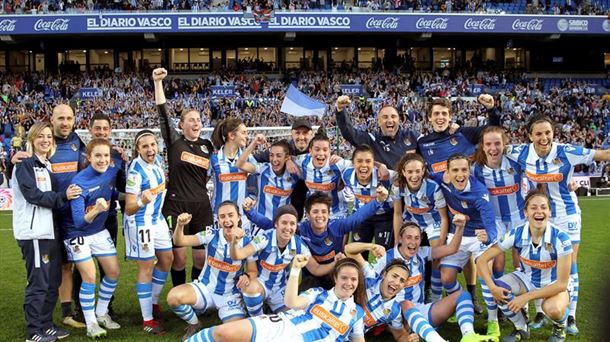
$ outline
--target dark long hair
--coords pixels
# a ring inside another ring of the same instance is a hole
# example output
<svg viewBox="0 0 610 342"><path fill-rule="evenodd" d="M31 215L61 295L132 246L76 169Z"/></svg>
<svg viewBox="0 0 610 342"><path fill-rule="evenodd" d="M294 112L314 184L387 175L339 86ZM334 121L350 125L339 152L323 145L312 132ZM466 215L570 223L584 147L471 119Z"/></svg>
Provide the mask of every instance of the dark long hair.
<svg viewBox="0 0 610 342"><path fill-rule="evenodd" d="M509 139L504 128L497 126L488 126L481 132L479 141L477 145L476 150L474 154L474 160L477 164L482 166L487 164L487 158L483 150L484 142L484 136L489 133L497 133L501 134L502 140L505 147L509 144Z"/></svg>
<svg viewBox="0 0 610 342"><path fill-rule="evenodd" d="M236 131L239 127L239 126L243 124L242 120L237 118L230 118L221 121L217 124L212 133L212 143L216 149L220 149L226 142L228 138L229 133Z"/></svg>

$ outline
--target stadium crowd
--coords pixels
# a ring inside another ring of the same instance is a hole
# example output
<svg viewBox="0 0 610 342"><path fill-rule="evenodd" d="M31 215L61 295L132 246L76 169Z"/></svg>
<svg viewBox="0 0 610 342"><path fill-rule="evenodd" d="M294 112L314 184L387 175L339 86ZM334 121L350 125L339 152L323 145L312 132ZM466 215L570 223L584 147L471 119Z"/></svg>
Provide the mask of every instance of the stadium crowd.
<svg viewBox="0 0 610 342"><path fill-rule="evenodd" d="M70 13L81 13L89 11L205 11L244 11L250 8L255 10L268 9L287 11L325 10L366 11L406 11L428 13L448 13L452 12L489 13L558 14L581 15L604 15L608 13L608 3L604 1L558 1L554 0L538 1L526 1L518 0L512 1L454 0L266 0L246 0L242 1L232 0L121 0L112 1L106 0L4 0L3 12L9 14L32 14L65 12ZM511 8L511 4L517 5Z"/></svg>

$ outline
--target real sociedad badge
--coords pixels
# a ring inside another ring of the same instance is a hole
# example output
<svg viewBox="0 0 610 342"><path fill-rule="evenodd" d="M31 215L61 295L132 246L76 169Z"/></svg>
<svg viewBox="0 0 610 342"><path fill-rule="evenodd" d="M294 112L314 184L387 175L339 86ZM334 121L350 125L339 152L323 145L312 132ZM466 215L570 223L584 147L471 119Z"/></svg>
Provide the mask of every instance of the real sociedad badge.
<svg viewBox="0 0 610 342"><path fill-rule="evenodd" d="M41 259L43 260L41 261L45 264L47 264L49 261L49 256L48 254L44 254Z"/></svg>
<svg viewBox="0 0 610 342"><path fill-rule="evenodd" d="M422 202L428 202L428 200L427 196L423 195L421 199L422 199Z"/></svg>
<svg viewBox="0 0 610 342"><path fill-rule="evenodd" d="M332 241L328 236L324 241L324 242L327 246L331 246L332 245Z"/></svg>
<svg viewBox="0 0 610 342"><path fill-rule="evenodd" d="M385 316L388 316L391 312L391 310L387 308L385 308L384 311L383 310Z"/></svg>
<svg viewBox="0 0 610 342"><path fill-rule="evenodd" d="M561 165L562 163L560 159L559 158L555 158L553 161L553 164L557 165Z"/></svg>
<svg viewBox="0 0 610 342"><path fill-rule="evenodd" d="M403 141L405 145L411 145L412 143L409 137L406 137Z"/></svg>
<svg viewBox="0 0 610 342"><path fill-rule="evenodd" d="M508 173L508 174L512 175L516 172L515 171L511 166L510 169L509 167L507 171Z"/></svg>
<svg viewBox="0 0 610 342"><path fill-rule="evenodd" d="M149 248L148 244L143 244L143 249L144 251L148 251L149 249Z"/></svg>
<svg viewBox="0 0 610 342"><path fill-rule="evenodd" d="M354 241L359 241L360 239L360 237L358 233L354 233L353 236Z"/></svg>
<svg viewBox="0 0 610 342"><path fill-rule="evenodd" d="M466 201L461 201L461 204L463 208L467 209L468 207L468 205Z"/></svg>
<svg viewBox="0 0 610 342"><path fill-rule="evenodd" d="M77 151L77 147L76 144L72 143L74 144L71 144L71 148L73 151Z"/></svg>
<svg viewBox="0 0 610 342"><path fill-rule="evenodd" d="M208 146L202 145L201 144L200 148L203 153L208 154L209 152L209 151L207 147Z"/></svg>
<svg viewBox="0 0 610 342"><path fill-rule="evenodd" d="M458 142L456 138L454 137L453 136L450 140L450 144L454 146L458 144Z"/></svg>
<svg viewBox="0 0 610 342"><path fill-rule="evenodd" d="M296 251L295 249L291 249L289 253L289 255L293 257L296 256Z"/></svg>

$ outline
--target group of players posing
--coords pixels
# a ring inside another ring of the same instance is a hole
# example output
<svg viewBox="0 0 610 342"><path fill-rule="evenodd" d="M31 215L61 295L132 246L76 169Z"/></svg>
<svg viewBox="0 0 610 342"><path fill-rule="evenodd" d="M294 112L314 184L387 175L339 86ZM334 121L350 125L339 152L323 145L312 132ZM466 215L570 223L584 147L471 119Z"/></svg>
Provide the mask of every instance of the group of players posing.
<svg viewBox="0 0 610 342"><path fill-rule="evenodd" d="M451 127L451 103L444 99L433 100L428 117L435 132L419 138L413 132L401 129L398 113L391 107L383 107L378 114L379 132L362 132L354 129L346 113L350 98L342 96L336 101L337 122L344 137L356 147L350 161L331 155L331 142L322 132L314 135L307 121L297 120L292 131L292 142L276 141L264 154L252 155L257 146L267 143L260 134L248 146L246 127L239 119L226 119L216 125L211 142L200 138L201 126L200 112L185 109L180 116L180 133L170 126L162 83L168 72L155 68L153 77L163 139L168 150L168 182L154 132L142 129L134 139L134 157L126 171L124 192L117 191L121 171L108 138L109 119L95 115L92 122L108 122L106 136L93 139L86 147L87 166L55 189L71 200L56 224L60 227L68 261L75 264L83 280L78 294L89 337L99 337L120 326L108 315L108 306L119 276L117 252L106 226L112 202L123 199L126 257L138 263L136 291L146 332L164 334L159 318L158 297L171 270L174 285L166 300L172 311L188 323L184 341L269 341L290 338L306 341L364 340L365 331L386 324L397 341L445 341L434 329L455 313L464 341L497 341L500 336L498 308L515 324L515 331L501 341L516 341L529 338L526 313L528 301L537 301L537 314L532 327L540 328L548 318L554 325L549 341L565 341L566 330L576 334L575 314L578 291L576 260L580 231L580 212L576 197L569 187L574 165L610 159L610 150L598 151L553 142L553 124L547 117L532 117L528 126L530 144L509 146L504 131L498 127L467 128ZM80 156L76 153L72 161L52 159L69 157L71 131L60 137L58 118L73 115L69 106L58 106L53 114L52 126L34 126L28 138L36 158L47 158L51 154L36 139L55 138L58 152L62 145L67 154L50 156L52 175L65 173L67 162L77 167ZM470 291L462 291L456 276L474 256L488 313L487 335L475 334L473 297ZM202 329L197 314L215 308L224 325ZM490 111L489 124L499 123L492 96L482 95L478 101ZM193 245L193 281L185 285L186 248ZM432 261L430 302L424 302L425 263ZM307 192L303 218L290 202L303 190ZM517 271L503 275L505 250L511 250ZM104 272L95 306L96 270L92 257L96 258ZM210 200L205 185L210 177L215 187ZM257 192L248 187L248 174L255 177ZM59 328L52 328L45 341L62 334ZM423 232L430 242L430 247L420 247ZM353 243L344 244L351 232ZM533 189L525 196L524 186ZM270 313L262 314L265 303ZM14 162L25 156L15 155Z"/></svg>

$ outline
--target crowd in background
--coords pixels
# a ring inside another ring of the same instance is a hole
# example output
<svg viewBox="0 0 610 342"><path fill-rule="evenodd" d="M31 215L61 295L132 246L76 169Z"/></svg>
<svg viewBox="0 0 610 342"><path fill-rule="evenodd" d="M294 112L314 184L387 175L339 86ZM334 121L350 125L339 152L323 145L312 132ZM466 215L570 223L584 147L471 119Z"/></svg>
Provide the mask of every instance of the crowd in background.
<svg viewBox="0 0 610 342"><path fill-rule="evenodd" d="M424 120L429 101L434 96L453 97L454 121L463 126L477 126L485 123L485 116L480 106L468 98L474 95L472 85L478 85L485 90L494 89L497 104L503 114L503 126L507 128L512 142L526 141L525 122L531 114L541 112L547 114L557 123L557 136L560 142L568 142L592 148L609 148L610 97L595 94L588 83L565 80L557 86L544 91L544 80L526 79L524 74L516 72L480 71L467 67L457 70L446 69L435 72L404 72L401 66L392 72L379 71L293 72L280 77L224 71L190 78L177 77L165 83L170 111L175 115L186 108L195 108L201 112L204 127L212 127L221 118L240 117L248 127L269 126L289 126L292 119L280 111L281 103L290 82L306 94L328 104L327 114L321 118L311 117L311 124L324 126L332 134L335 126L332 104L341 93L341 84L361 84L365 92L364 96L356 96L352 102L351 115L354 125L359 128L374 129L376 124L376 113L384 104L397 107L403 119L401 124L425 134L429 129ZM76 129L87 129L92 114L99 112L108 115L113 122L113 128L130 129L158 126L158 117L153 98L153 87L148 73L116 73L109 71L55 75L39 73L4 74L0 76L2 91L0 102L0 137L4 158L14 150L22 149L25 133L34 122L49 119L53 107L59 103L69 103L76 108ZM235 86L236 96L224 98L212 97L211 85ZM78 94L81 87L101 89L103 95L94 99L81 99ZM339 150L349 151L349 143L338 141Z"/></svg>
<svg viewBox="0 0 610 342"><path fill-rule="evenodd" d="M12 14L33 14L62 12L79 13L90 11L232 11L262 10L301 11L315 10L348 11L406 11L430 13L467 12L496 13L553 14L586 15L608 15L609 5L607 0L586 1L582 0L541 0L537 1L525 0L504 1L500 0L3 0L3 13Z"/></svg>

